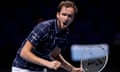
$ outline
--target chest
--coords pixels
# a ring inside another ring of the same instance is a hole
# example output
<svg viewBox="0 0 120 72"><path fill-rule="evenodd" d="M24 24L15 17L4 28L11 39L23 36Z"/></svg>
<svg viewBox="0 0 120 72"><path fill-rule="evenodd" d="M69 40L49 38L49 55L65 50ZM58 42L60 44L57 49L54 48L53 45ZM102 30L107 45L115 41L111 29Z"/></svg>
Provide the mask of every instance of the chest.
<svg viewBox="0 0 120 72"><path fill-rule="evenodd" d="M60 32L62 33L55 33L55 31L50 31L46 37L46 39L44 41L46 42L46 46L49 45L49 47L54 47L58 46L59 47L63 47L67 40L67 34L65 33Z"/></svg>
<svg viewBox="0 0 120 72"><path fill-rule="evenodd" d="M63 51L65 47L67 42L67 35L63 33L56 34L54 31L49 31L51 32L47 33L48 34L44 37L35 50L40 53L46 55L47 55L56 47L58 47L62 49Z"/></svg>

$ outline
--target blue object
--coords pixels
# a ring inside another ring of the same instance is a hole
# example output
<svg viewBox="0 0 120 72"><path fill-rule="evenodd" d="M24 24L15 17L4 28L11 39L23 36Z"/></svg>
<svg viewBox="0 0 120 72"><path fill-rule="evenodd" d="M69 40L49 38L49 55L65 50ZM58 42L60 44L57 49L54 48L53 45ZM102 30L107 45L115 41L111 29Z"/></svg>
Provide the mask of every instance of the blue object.
<svg viewBox="0 0 120 72"><path fill-rule="evenodd" d="M77 45L72 45L71 48L71 53L72 61L80 61L81 59L84 60L89 59L100 58L106 56L108 56L109 49L107 44L93 44L85 45L81 45L75 44Z"/></svg>

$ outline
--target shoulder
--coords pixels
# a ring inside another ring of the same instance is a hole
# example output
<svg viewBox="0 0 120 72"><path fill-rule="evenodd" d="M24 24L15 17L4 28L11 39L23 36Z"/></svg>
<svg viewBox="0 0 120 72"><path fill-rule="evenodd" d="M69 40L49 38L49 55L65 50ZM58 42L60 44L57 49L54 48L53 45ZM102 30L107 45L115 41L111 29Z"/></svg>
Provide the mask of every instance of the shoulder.
<svg viewBox="0 0 120 72"><path fill-rule="evenodd" d="M54 23L55 25L56 19L50 19L48 20L47 20L40 22L35 26L39 27L43 27L41 28L46 27L44 28L52 26Z"/></svg>
<svg viewBox="0 0 120 72"><path fill-rule="evenodd" d="M56 19L49 19L51 20L46 20L38 23L33 29L36 29L34 30L38 29L39 31L43 30L41 31L48 31L53 25L54 27L54 25L56 21Z"/></svg>

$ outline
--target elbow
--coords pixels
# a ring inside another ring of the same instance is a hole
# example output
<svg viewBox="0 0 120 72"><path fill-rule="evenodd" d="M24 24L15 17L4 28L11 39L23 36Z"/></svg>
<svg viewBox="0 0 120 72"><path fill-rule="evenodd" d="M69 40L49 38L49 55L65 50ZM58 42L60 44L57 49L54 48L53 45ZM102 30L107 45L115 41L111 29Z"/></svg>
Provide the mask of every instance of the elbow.
<svg viewBox="0 0 120 72"><path fill-rule="evenodd" d="M20 55L23 59L26 54L26 52L23 48L20 53Z"/></svg>
<svg viewBox="0 0 120 72"><path fill-rule="evenodd" d="M20 53L20 56L23 58L27 58L27 57L30 52L31 51L23 47Z"/></svg>
<svg viewBox="0 0 120 72"><path fill-rule="evenodd" d="M33 47L29 42L26 42L26 43L21 50L20 55L22 58L27 58L31 52L31 51Z"/></svg>

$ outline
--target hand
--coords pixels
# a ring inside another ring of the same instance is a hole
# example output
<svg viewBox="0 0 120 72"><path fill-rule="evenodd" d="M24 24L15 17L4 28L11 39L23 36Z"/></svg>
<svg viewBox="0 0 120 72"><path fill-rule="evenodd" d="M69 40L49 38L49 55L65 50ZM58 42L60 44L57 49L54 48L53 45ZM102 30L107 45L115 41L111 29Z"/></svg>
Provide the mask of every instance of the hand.
<svg viewBox="0 0 120 72"><path fill-rule="evenodd" d="M78 68L74 67L72 68L72 72L83 72L83 71L82 67Z"/></svg>
<svg viewBox="0 0 120 72"><path fill-rule="evenodd" d="M57 60L49 62L48 67L48 68L56 70L61 66L61 63L58 61Z"/></svg>

